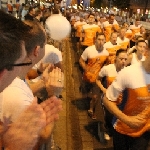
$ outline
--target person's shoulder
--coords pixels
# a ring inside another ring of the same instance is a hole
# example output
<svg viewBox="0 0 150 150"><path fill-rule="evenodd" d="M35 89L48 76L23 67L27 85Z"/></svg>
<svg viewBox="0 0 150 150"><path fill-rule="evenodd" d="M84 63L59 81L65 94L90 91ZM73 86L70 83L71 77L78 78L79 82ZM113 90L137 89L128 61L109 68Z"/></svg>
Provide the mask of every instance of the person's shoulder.
<svg viewBox="0 0 150 150"><path fill-rule="evenodd" d="M10 95L8 96L12 95L10 96L15 96L15 92L19 97L20 93L23 93L20 91L25 91L25 89L27 86L25 82L19 78L17 78L19 77L15 78L11 84L5 89L4 88L3 94L5 94L5 96Z"/></svg>
<svg viewBox="0 0 150 150"><path fill-rule="evenodd" d="M45 45L45 49L47 52L47 50L51 51L55 49L56 48L52 45L48 44Z"/></svg>
<svg viewBox="0 0 150 150"><path fill-rule="evenodd" d="M103 47L108 46L112 43L109 41L105 43L104 45L105 46Z"/></svg>
<svg viewBox="0 0 150 150"><path fill-rule="evenodd" d="M107 56L109 56L109 52L107 51L105 47L104 47L103 51L101 52Z"/></svg>

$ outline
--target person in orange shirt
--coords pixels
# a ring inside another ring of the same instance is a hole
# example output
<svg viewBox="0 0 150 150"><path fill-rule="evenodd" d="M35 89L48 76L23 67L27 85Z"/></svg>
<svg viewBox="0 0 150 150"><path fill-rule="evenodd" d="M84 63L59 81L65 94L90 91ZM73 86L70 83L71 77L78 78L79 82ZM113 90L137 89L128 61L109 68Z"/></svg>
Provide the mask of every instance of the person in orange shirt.
<svg viewBox="0 0 150 150"><path fill-rule="evenodd" d="M12 14L13 10L13 5L11 0L10 3L7 4L8 13L11 14Z"/></svg>
<svg viewBox="0 0 150 150"><path fill-rule="evenodd" d="M107 59L109 54L108 52L103 46L105 42L105 35L102 33L97 33L96 37L95 44L85 49L80 58L79 62L84 71L83 75L83 79L86 84L86 88L88 87L90 88L88 92L92 93L91 94L90 109L89 108L88 113L92 118L92 119L96 119L95 113L95 109L99 94L100 94L99 88L96 85L96 79L99 72L101 68L105 63L105 62Z"/></svg>
<svg viewBox="0 0 150 150"><path fill-rule="evenodd" d="M119 71L125 67L127 58L127 51L123 49L118 49L120 50L117 50L114 64L110 64L106 66L103 66L100 71L96 81L96 83L100 89L103 93L104 95L106 92L106 90L116 77ZM113 116L112 115L103 105L102 103L103 109L104 107L104 112L105 126L107 131L106 132L104 135L106 135L108 137L106 133L108 132L109 136L112 135L112 124L111 124ZM118 99L117 105L118 104L121 102L122 98L122 93ZM103 81L105 82L102 82Z"/></svg>
<svg viewBox="0 0 150 150"><path fill-rule="evenodd" d="M126 31L126 30L123 26L119 31L119 36L117 37L117 41L118 45L120 45L122 49L128 50L126 49L129 48L130 48L130 43L129 39L125 37Z"/></svg>
<svg viewBox="0 0 150 150"><path fill-rule="evenodd" d="M125 37L129 39L130 41L132 37L132 32L129 28L129 27L128 23L124 22L122 25L122 27L126 28L126 30Z"/></svg>
<svg viewBox="0 0 150 150"><path fill-rule="evenodd" d="M83 25L87 24L84 20L83 16L80 16L80 21L75 22L74 27L76 30L76 38L77 48L77 52L81 51L80 50L80 37L82 33L82 29Z"/></svg>
<svg viewBox="0 0 150 150"><path fill-rule="evenodd" d="M150 105L150 40L148 40L147 55L145 61L137 63L137 64L129 66L121 70L118 74L116 78L106 91L106 94L103 100L103 102L106 108L114 115L113 122L113 140L114 150L145 150L148 148L148 144L150 140ZM123 96L121 104L118 107L116 104L118 97L123 91Z"/></svg>
<svg viewBox="0 0 150 150"><path fill-rule="evenodd" d="M133 34L132 33L132 37L130 41L130 45L132 48L135 44L135 34L139 32L140 32L140 28L141 26L140 21L141 20L137 19L136 18L135 23L134 25L130 25L129 29L131 30Z"/></svg>
<svg viewBox="0 0 150 150"><path fill-rule="evenodd" d="M110 14L108 20L108 21L103 22L103 26L105 37L106 35L106 42L108 42L110 38L111 33L113 32L117 32L119 28L119 26L116 20L115 19L115 15L114 14Z"/></svg>
<svg viewBox="0 0 150 150"><path fill-rule="evenodd" d="M95 15L91 13L92 14L89 14L88 20L88 24L84 25L83 25L82 29L82 33L80 37L81 44L83 48L83 50L89 46L92 46L93 45L95 40L96 34L98 32L100 33L101 32L101 28L97 25L94 24L95 19Z"/></svg>
<svg viewBox="0 0 150 150"><path fill-rule="evenodd" d="M119 48L120 50L120 47L122 46L118 45L117 41L118 33L116 32L112 32L110 37L110 41L105 43L104 45L104 49L105 47L106 49L109 53L108 62L106 63L110 64L113 64L115 59L116 52Z"/></svg>

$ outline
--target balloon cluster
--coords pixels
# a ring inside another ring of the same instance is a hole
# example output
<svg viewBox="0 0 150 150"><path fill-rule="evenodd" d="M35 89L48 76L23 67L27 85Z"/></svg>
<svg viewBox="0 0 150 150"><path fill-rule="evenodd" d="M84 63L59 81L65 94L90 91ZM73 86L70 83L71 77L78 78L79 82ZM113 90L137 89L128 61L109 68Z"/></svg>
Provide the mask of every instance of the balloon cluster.
<svg viewBox="0 0 150 150"><path fill-rule="evenodd" d="M64 17L59 14L53 14L53 15L49 17L46 21L46 27L48 28L48 32L49 32L52 39L57 40L61 40L65 38L69 35L71 30L71 26L68 20Z"/></svg>

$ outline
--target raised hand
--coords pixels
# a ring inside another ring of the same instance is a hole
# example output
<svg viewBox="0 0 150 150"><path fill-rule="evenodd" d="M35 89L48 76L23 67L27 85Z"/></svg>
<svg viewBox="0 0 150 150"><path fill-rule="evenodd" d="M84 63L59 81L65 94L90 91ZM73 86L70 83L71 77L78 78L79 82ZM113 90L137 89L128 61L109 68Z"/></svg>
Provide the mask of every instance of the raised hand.
<svg viewBox="0 0 150 150"><path fill-rule="evenodd" d="M44 101L40 104L44 111L46 116L46 125L54 121L58 120L59 116L59 113L62 109L62 101L58 98L54 96L53 96L48 99Z"/></svg>
<svg viewBox="0 0 150 150"><path fill-rule="evenodd" d="M6 150L13 150L17 149L26 150L31 150L35 145L38 139L39 135L41 131L46 125L46 116L45 112L41 106L37 104L36 100L34 100L34 101L19 117L15 122L11 124L8 130L4 133L3 138L3 144Z"/></svg>
<svg viewBox="0 0 150 150"><path fill-rule="evenodd" d="M54 96L52 95L58 96L60 95L64 86L64 75L62 71L61 73L61 69L57 68L55 69L53 69L52 72L49 73L49 77L47 82L45 83L46 85L46 89L48 93L49 96Z"/></svg>

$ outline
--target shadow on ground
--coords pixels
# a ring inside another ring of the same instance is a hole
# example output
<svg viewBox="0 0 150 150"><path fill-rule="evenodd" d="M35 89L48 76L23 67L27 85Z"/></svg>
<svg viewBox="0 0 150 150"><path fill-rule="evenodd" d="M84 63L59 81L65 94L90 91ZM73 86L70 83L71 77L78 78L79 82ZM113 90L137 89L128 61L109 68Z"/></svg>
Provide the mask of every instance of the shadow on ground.
<svg viewBox="0 0 150 150"><path fill-rule="evenodd" d="M88 97L86 98L77 99L70 102L72 103L72 104L76 106L78 110L88 110L90 106L89 107L90 102L90 98Z"/></svg>

